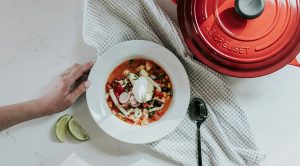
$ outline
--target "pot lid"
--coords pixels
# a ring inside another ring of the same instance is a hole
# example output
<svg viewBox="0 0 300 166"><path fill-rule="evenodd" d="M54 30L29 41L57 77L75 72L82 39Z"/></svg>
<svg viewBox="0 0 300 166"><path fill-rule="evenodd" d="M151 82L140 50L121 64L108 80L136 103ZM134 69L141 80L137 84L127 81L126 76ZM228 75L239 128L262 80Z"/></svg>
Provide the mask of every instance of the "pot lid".
<svg viewBox="0 0 300 166"><path fill-rule="evenodd" d="M268 74L275 71L289 63L300 51L300 17L299 0L178 0L178 17L181 30L188 46L198 59L212 68L224 74L240 77L254 77Z"/></svg>

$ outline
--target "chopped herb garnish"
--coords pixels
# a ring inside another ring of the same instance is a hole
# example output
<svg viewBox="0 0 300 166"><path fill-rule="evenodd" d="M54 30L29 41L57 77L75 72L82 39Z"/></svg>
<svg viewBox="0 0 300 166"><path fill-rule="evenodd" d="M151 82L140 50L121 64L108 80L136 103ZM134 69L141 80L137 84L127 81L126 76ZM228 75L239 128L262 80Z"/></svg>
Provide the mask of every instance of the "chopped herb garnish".
<svg viewBox="0 0 300 166"><path fill-rule="evenodd" d="M163 87L161 88L162 92L168 92L172 89L165 87Z"/></svg>
<svg viewBox="0 0 300 166"><path fill-rule="evenodd" d="M134 59L131 59L128 61L129 65L132 65L134 61Z"/></svg>
<svg viewBox="0 0 300 166"><path fill-rule="evenodd" d="M155 107L161 107L163 103L164 102L162 102L159 100L154 100L153 105Z"/></svg>
<svg viewBox="0 0 300 166"><path fill-rule="evenodd" d="M160 80L160 79L164 78L165 74L164 73L160 73L157 77L156 80Z"/></svg>
<svg viewBox="0 0 300 166"><path fill-rule="evenodd" d="M122 111L120 111L119 114L124 115Z"/></svg>
<svg viewBox="0 0 300 166"><path fill-rule="evenodd" d="M170 90L169 93L170 96L173 96L173 90Z"/></svg>
<svg viewBox="0 0 300 166"><path fill-rule="evenodd" d="M128 92L126 93L130 92L130 87L128 86L125 87L125 92Z"/></svg>
<svg viewBox="0 0 300 166"><path fill-rule="evenodd" d="M147 102L147 104L152 105L153 104L154 100L152 99L150 101ZM153 98L153 97L152 97Z"/></svg>
<svg viewBox="0 0 300 166"><path fill-rule="evenodd" d="M153 112L149 112L148 115L149 118L152 118L155 113L154 110Z"/></svg>
<svg viewBox="0 0 300 166"><path fill-rule="evenodd" d="M111 86L114 90L118 85L118 83L116 82L112 82L111 85Z"/></svg>

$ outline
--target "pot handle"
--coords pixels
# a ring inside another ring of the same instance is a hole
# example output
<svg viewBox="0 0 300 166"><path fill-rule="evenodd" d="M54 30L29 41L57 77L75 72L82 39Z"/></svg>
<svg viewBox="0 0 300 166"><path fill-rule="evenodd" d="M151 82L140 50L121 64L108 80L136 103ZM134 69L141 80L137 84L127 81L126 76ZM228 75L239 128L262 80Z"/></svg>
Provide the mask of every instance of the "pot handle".
<svg viewBox="0 0 300 166"><path fill-rule="evenodd" d="M300 67L300 52L297 57L289 63L291 64L289 65L297 66L295 67Z"/></svg>

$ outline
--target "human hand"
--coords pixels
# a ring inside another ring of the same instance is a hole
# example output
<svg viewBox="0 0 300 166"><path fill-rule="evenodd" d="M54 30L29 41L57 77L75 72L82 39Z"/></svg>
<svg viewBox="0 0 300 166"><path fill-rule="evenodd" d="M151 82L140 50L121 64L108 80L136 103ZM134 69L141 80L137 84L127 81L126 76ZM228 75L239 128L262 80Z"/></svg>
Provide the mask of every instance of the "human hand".
<svg viewBox="0 0 300 166"><path fill-rule="evenodd" d="M95 62L91 61L83 65L77 64L75 64L62 73L52 86L51 86L43 96L37 100L39 104L40 110L43 115L48 115L56 113L63 111L68 108L87 90L91 83L90 81L81 80L82 77L86 76L87 72L91 69Z"/></svg>

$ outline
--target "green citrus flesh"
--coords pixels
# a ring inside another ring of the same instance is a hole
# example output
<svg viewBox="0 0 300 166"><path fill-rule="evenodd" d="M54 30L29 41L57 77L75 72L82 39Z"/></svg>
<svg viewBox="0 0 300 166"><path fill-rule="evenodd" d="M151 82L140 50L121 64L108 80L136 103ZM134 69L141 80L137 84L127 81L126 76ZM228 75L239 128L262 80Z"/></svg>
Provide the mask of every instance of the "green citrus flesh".
<svg viewBox="0 0 300 166"><path fill-rule="evenodd" d="M68 122L68 129L71 135L76 139L80 141L85 141L89 139L89 137L87 133L74 119L75 118L71 118Z"/></svg>
<svg viewBox="0 0 300 166"><path fill-rule="evenodd" d="M65 115L61 117L60 117L57 122L56 125L56 135L57 139L61 142L64 142L65 141L67 136L66 135L66 134L68 130L68 124L69 120L73 117L69 115Z"/></svg>

